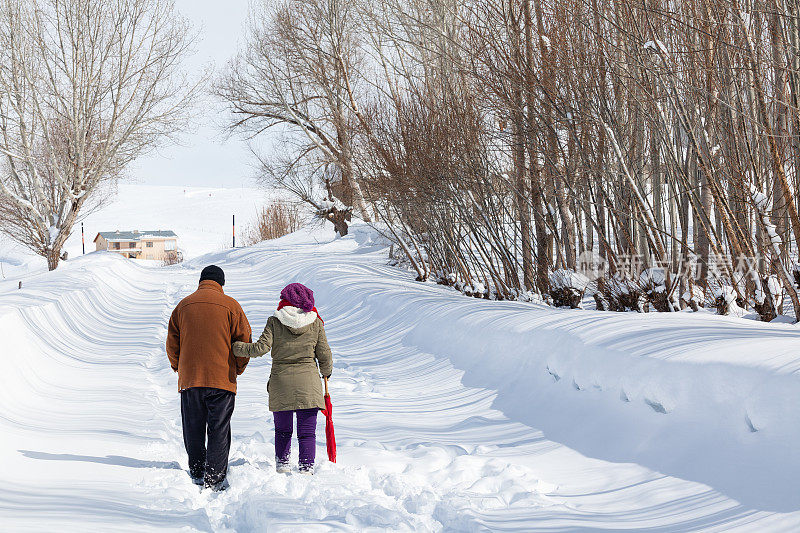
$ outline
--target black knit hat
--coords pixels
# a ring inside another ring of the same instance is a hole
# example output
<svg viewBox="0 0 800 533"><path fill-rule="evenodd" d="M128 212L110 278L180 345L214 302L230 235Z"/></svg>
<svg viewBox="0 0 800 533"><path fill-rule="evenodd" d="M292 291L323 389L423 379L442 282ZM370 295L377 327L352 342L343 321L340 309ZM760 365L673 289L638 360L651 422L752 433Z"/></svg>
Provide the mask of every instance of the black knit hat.
<svg viewBox="0 0 800 533"><path fill-rule="evenodd" d="M225 282L225 276L223 270L219 267L215 265L209 265L202 270L200 278L200 281L209 280L217 282L220 286L224 286Z"/></svg>

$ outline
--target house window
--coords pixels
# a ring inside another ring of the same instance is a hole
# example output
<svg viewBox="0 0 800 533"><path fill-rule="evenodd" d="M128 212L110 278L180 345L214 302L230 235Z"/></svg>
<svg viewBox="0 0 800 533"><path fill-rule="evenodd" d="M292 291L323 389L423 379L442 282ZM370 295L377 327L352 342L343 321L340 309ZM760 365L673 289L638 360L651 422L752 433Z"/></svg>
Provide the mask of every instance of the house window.
<svg viewBox="0 0 800 533"><path fill-rule="evenodd" d="M176 249L176 241L174 240L168 240L166 241L165 242L165 251L172 251Z"/></svg>
<svg viewBox="0 0 800 533"><path fill-rule="evenodd" d="M114 249L119 250L120 248L120 244L119 242L115 242L114 245Z"/></svg>
<svg viewBox="0 0 800 533"><path fill-rule="evenodd" d="M151 241L147 241L146 243L146 247L148 248L152 248L153 246L153 242Z"/></svg>
<svg viewBox="0 0 800 533"><path fill-rule="evenodd" d="M134 242L130 242L129 244L129 248L132 249L134 249L136 247L136 243Z"/></svg>

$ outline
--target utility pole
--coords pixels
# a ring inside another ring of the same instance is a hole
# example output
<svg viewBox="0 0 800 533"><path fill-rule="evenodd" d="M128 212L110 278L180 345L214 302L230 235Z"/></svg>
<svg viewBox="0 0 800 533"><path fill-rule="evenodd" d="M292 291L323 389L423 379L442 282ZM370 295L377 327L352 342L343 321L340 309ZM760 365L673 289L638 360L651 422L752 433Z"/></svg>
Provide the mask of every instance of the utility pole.
<svg viewBox="0 0 800 533"><path fill-rule="evenodd" d="M82 221L81 223L81 227L82 247L82 254L85 254L85 244L84 229L84 225Z"/></svg>
<svg viewBox="0 0 800 533"><path fill-rule="evenodd" d="M233 231L232 235L233 239L232 240L233 248L235 248L236 247L235 242L235 215L236 214L232 215L232 227Z"/></svg>

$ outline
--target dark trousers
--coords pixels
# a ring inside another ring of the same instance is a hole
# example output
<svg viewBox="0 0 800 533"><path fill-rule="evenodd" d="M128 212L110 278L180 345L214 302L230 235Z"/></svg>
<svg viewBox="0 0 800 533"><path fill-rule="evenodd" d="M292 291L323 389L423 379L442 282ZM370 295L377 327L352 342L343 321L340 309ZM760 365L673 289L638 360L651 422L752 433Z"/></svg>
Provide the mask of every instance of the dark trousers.
<svg viewBox="0 0 800 533"><path fill-rule="evenodd" d="M190 473L193 478L204 478L206 484L215 484L224 480L227 473L231 436L230 422L234 407L235 396L233 392L215 388L203 387L193 387L181 391L181 409L184 443L188 456ZM206 443L206 433L208 438Z"/></svg>
<svg viewBox="0 0 800 533"><path fill-rule="evenodd" d="M301 465L310 466L315 463L316 442L315 432L318 408L282 411L273 412L275 431L275 447L276 459L280 462L289 462L291 439L293 431L294 413L297 417L297 429L299 448L299 461Z"/></svg>

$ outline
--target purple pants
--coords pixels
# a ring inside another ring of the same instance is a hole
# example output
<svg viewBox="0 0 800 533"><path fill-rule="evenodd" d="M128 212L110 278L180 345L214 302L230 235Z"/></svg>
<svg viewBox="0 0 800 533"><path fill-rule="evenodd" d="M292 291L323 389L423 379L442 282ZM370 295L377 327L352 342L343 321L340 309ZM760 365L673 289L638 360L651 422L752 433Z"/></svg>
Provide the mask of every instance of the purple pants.
<svg viewBox="0 0 800 533"><path fill-rule="evenodd" d="M316 443L315 433L318 408L306 409L273 412L275 429L275 454L278 462L289 462L291 439L293 431L293 422L294 414L297 413L297 430L299 446L299 461L301 465L313 465L315 461Z"/></svg>

